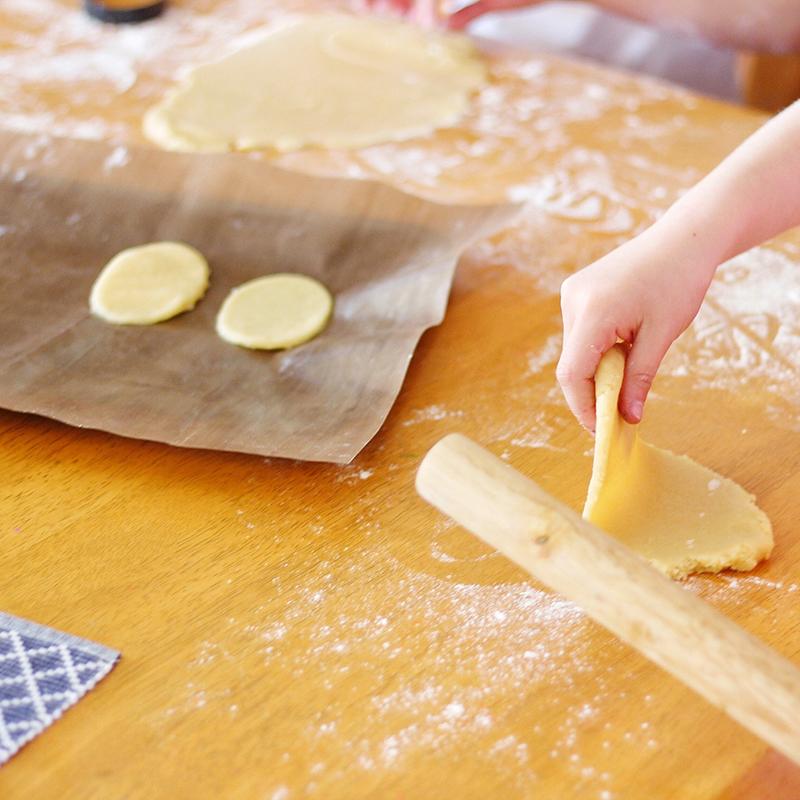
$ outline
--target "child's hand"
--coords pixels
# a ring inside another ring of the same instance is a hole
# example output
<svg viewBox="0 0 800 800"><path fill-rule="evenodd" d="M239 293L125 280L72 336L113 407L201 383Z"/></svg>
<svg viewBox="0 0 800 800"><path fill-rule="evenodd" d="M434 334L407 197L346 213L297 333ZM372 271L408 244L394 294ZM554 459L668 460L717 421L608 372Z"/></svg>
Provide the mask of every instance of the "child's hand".
<svg viewBox="0 0 800 800"><path fill-rule="evenodd" d="M448 27L455 30L460 30L466 27L470 22L483 14L522 8L540 4L543 0L476 0L450 15L447 19Z"/></svg>
<svg viewBox="0 0 800 800"><path fill-rule="evenodd" d="M570 408L584 425L593 430L595 421L594 373L601 357L619 339L630 343L619 407L624 417L633 424L641 419L643 405L659 364L673 340L692 323L718 264L800 222L800 110L800 100L765 125L673 205L650 229L564 282L562 292L564 343L557 374Z"/></svg>
<svg viewBox="0 0 800 800"><path fill-rule="evenodd" d="M644 403L660 363L671 344L689 325L698 312L716 266L704 252L706 248L690 234L674 236L669 225L657 225L566 280L562 285L561 300L564 329L564 343L556 374L571 410L585 427L594 431L595 421L594 374L602 355L620 339L630 344L620 398L620 412L628 422L637 423L641 420Z"/></svg>

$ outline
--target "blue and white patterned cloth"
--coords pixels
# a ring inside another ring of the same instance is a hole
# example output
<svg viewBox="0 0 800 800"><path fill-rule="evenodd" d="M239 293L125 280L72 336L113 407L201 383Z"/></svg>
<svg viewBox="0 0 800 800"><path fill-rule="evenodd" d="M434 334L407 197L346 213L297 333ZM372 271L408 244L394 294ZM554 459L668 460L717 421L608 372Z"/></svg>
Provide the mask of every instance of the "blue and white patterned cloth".
<svg viewBox="0 0 800 800"><path fill-rule="evenodd" d="M89 691L113 668L119 657L118 652L92 642L67 634L0 612L0 765L5 762L24 745L36 736Z"/></svg>

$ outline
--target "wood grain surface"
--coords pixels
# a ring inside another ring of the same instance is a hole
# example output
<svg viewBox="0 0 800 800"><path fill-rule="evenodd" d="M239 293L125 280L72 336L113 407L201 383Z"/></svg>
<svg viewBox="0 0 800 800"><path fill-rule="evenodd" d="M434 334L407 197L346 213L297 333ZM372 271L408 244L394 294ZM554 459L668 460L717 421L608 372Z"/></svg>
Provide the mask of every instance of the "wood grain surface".
<svg viewBox="0 0 800 800"><path fill-rule="evenodd" d="M427 449L447 432L460 431L479 441L573 508L580 508L590 470L590 439L569 416L552 374L559 347L558 287L562 278L639 230L761 122L762 117L647 81L541 55L494 57L491 82L460 127L425 139L346 153L309 152L277 159L300 170L374 176L437 199L529 198L528 211L513 229L473 248L461 261L445 322L424 336L396 405L379 435L349 467L334 467L181 449L70 428L38 417L0 413L0 608L119 649L124 657L110 677L0 770L0 796L4 798L348 798L535 798L539 800L747 800L800 797L800 772L712 707L427 506L414 493L414 472ZM649 441L693 456L756 493L775 526L776 553L752 574L696 577L684 585L796 663L800 662L800 543L796 523L800 454L797 300L800 296L800 237L792 235L723 267L700 318L665 361L644 421ZM162 21L125 32L90 24L70 2L16 0L0 5L0 126L118 141L140 141L136 121L183 64L230 46L238 34L284 13L280 7L238 0L176 4Z"/></svg>
<svg viewBox="0 0 800 800"><path fill-rule="evenodd" d="M416 490L427 501L559 595L577 604L588 616L767 743L800 767L800 668L659 571L635 551L547 493L533 481L484 448L461 434L450 434L439 441L424 457L416 476Z"/></svg>

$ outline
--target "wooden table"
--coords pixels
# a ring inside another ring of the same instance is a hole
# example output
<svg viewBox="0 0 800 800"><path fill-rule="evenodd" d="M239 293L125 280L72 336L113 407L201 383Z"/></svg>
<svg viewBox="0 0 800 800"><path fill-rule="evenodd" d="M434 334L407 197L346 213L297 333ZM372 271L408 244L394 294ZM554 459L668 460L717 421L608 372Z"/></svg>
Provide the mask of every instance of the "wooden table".
<svg viewBox="0 0 800 800"><path fill-rule="evenodd" d="M299 169L376 176L439 199L529 198L521 223L467 253L460 265L446 321L424 336L396 405L382 431L350 467L338 467L179 449L69 427L36 417L0 412L0 608L121 649L124 658L110 677L0 771L2 798L372 798L701 799L800 797L800 771L642 658L422 503L413 490L414 471L426 450L445 433L459 430L482 442L572 506L579 507L589 474L591 442L568 415L552 375L559 348L558 285L564 276L638 231L762 121L760 116L637 78L547 57L505 55L494 60L493 81L460 127L425 140L344 153L302 153L278 159ZM750 575L697 576L685 585L791 658L800 659L798 502L800 454L797 300L800 296L800 238L795 234L724 268L695 327L676 345L663 367L644 425L652 441L691 454L753 490L775 524L775 556ZM181 64L234 45L236 35L281 13L254 1L195 2L147 28L111 30L86 22L70 4L28 0L0 6L0 124L37 131L115 139L123 146L141 140L135 123Z"/></svg>

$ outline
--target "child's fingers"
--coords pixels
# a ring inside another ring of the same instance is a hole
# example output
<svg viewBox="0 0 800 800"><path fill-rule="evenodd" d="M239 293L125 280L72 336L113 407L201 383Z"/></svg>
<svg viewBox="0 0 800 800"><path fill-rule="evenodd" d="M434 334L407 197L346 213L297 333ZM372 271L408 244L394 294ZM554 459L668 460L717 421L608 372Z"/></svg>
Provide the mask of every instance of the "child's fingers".
<svg viewBox="0 0 800 800"><path fill-rule="evenodd" d="M594 376L601 357L616 342L616 334L612 331L607 333L577 326L566 337L560 358L556 371L556 375L570 409L584 427L593 431L596 423Z"/></svg>
<svg viewBox="0 0 800 800"><path fill-rule="evenodd" d="M635 424L641 421L644 404L660 364L671 344L671 339L662 332L645 324L638 332L627 357L623 382L620 394L619 410L622 415L628 422Z"/></svg>
<svg viewBox="0 0 800 800"><path fill-rule="evenodd" d="M369 4L370 8L380 13L406 15L413 7L413 0L372 0Z"/></svg>
<svg viewBox="0 0 800 800"><path fill-rule="evenodd" d="M448 27L454 30L459 30L464 28L474 19L487 13L518 8L534 4L535 0L480 0L470 4L448 16L447 21Z"/></svg>
<svg viewBox="0 0 800 800"><path fill-rule="evenodd" d="M471 4L448 16L447 21L448 28L455 30L461 30L467 26L472 20L480 16L488 11L487 4L481 0Z"/></svg>
<svg viewBox="0 0 800 800"><path fill-rule="evenodd" d="M436 27L439 22L438 9L438 4L433 0L412 0L409 4L409 10L407 14L409 20L426 29L432 29Z"/></svg>

